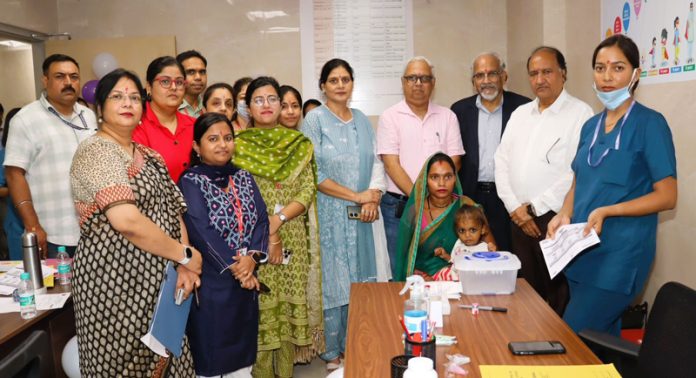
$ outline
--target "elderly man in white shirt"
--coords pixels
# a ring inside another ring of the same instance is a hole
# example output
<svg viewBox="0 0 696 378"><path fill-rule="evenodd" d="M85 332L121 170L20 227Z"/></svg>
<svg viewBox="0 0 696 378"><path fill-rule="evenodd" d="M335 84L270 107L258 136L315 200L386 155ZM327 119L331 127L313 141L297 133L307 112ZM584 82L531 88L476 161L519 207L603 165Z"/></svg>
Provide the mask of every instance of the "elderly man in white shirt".
<svg viewBox="0 0 696 378"><path fill-rule="evenodd" d="M512 114L495 156L495 177L498 193L511 217L512 223L512 251L522 260L521 274L560 316L563 312L568 300L568 289L565 277L561 273L551 281L539 244L546 233L547 224L561 207L566 193L571 186L573 174L570 165L575 155L582 125L594 114L590 106L567 93L564 88L567 73L565 59L560 51L552 47L543 46L534 50L527 62L528 73L530 85L536 96L535 100L516 109Z"/></svg>

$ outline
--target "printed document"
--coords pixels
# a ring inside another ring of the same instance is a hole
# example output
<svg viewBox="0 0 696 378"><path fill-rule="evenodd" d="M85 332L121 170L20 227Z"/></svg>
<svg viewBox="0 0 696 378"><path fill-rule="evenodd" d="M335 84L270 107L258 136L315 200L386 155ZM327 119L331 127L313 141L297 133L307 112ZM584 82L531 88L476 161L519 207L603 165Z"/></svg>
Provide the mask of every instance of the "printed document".
<svg viewBox="0 0 696 378"><path fill-rule="evenodd" d="M585 227L586 223L577 223L562 226L556 231L555 238L542 240L540 244L542 251L550 276L552 279L559 273L579 254L586 249L597 244L601 241L593 228L587 236L583 236L583 231Z"/></svg>

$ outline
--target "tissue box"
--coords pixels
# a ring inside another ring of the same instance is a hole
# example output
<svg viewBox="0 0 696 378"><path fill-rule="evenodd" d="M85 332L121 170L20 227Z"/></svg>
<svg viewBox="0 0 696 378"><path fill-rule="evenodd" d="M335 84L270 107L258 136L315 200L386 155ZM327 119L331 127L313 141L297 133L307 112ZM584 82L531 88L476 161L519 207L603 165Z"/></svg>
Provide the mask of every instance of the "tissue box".
<svg viewBox="0 0 696 378"><path fill-rule="evenodd" d="M463 295L489 295L512 294L515 290L517 273L521 266L519 259L510 252L475 252L477 253L460 255L455 258L454 266L458 273L462 289Z"/></svg>

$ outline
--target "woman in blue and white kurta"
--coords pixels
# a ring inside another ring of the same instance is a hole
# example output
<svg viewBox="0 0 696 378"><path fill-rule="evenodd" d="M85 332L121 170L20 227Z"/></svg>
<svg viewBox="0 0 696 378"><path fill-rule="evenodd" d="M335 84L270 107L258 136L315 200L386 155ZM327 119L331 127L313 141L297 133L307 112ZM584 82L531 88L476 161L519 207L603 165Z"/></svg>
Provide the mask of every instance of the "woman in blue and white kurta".
<svg viewBox="0 0 696 378"><path fill-rule="evenodd" d="M203 259L201 279L201 286L198 291L199 304L192 303L187 329L197 376L205 376L235 376L249 376L256 357L259 314L258 292L253 288L245 286L235 276L232 265L238 261L237 253L258 251L261 260L265 259L269 238L267 209L251 173L233 166L228 159L224 165L212 165L204 161L199 163L194 155L191 160L194 165L181 176L179 184L188 208L184 216L190 243L201 252ZM229 124L229 133L232 134L232 124L220 114L208 113L198 119L194 127L194 140L199 144L204 132L200 129L210 125L209 119Z"/></svg>
<svg viewBox="0 0 696 378"><path fill-rule="evenodd" d="M563 317L575 332L590 329L620 335L621 315L643 289L656 252L656 234L659 211L673 208L677 197L676 164L675 152L671 133L665 118L659 113L636 102L633 97L637 79L640 75L638 47L627 36L615 35L602 42L596 49L593 61L595 84L598 96L607 109L588 120L582 128L578 150L572 166L575 175L574 182L559 213L549 224L549 237L563 224L587 222L586 231L593 227L600 236L600 244L590 248L575 258L564 270L569 283L570 299Z"/></svg>
<svg viewBox="0 0 696 378"><path fill-rule="evenodd" d="M317 199L322 255L322 279L326 345L326 351L320 357L330 364L334 364L345 349L345 337L350 287L352 282L375 281L377 275L372 223L377 216L378 204L381 192L385 190L384 168L379 158L375 155L376 143L374 132L367 117L360 110L348 108L347 103L352 91L352 70L347 62L337 59L325 63L320 80L320 86L325 92L327 99L326 104L313 110L304 121L301 130L313 143L317 169L318 194ZM361 205L361 213L364 221L348 219L346 206ZM327 365L331 369L336 365Z"/></svg>

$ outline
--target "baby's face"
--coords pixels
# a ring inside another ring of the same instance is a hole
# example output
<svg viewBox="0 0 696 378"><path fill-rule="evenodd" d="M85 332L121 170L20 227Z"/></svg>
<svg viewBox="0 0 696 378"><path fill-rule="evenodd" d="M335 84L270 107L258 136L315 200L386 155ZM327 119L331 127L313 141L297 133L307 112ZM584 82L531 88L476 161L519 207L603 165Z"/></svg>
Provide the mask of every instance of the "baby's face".
<svg viewBox="0 0 696 378"><path fill-rule="evenodd" d="M476 221L471 219L463 219L457 223L456 231L459 239L461 241L468 246L473 246L479 244L481 240L483 232L483 225Z"/></svg>

